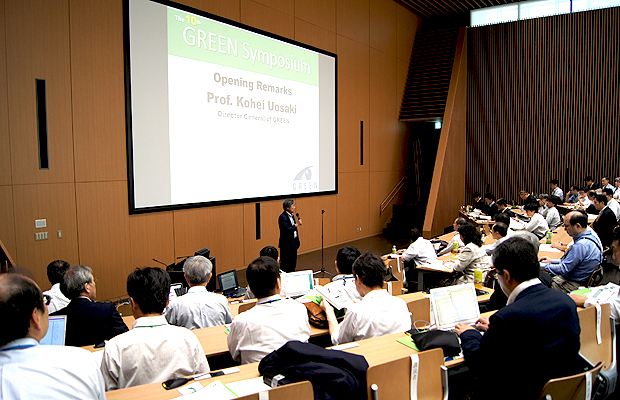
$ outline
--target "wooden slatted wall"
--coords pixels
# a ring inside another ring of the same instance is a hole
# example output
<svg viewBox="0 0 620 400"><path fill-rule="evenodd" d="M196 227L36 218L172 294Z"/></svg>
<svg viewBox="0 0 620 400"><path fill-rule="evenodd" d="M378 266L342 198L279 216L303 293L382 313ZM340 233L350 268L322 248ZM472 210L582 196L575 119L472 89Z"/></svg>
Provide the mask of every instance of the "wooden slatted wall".
<svg viewBox="0 0 620 400"><path fill-rule="evenodd" d="M573 184L582 185L584 176L591 175L600 182L602 176L620 177L620 8L605 9L469 29L467 152L466 195L470 198L473 191L491 191L499 197L517 199L518 191L524 189L537 193L549 193L549 179L557 178L564 190Z"/></svg>

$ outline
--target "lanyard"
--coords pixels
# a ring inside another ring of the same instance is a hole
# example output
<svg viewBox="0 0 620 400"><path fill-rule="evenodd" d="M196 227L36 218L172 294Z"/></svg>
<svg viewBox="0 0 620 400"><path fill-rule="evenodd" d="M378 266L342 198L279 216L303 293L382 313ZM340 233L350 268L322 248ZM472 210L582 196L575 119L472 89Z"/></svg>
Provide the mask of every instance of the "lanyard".
<svg viewBox="0 0 620 400"><path fill-rule="evenodd" d="M279 299L274 299L259 303L258 304L258 305L262 305L271 303L276 302L281 300L281 298L277 298Z"/></svg>
<svg viewBox="0 0 620 400"><path fill-rule="evenodd" d="M29 345L23 345L15 346L3 349L0 351L7 351L14 350L23 349L36 346L36 345L31 344Z"/></svg>

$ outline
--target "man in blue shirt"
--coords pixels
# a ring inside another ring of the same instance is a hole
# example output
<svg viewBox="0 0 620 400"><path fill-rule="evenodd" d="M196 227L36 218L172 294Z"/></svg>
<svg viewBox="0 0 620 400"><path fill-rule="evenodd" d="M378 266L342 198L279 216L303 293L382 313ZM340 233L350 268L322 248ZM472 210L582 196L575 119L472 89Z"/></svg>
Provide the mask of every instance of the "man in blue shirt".
<svg viewBox="0 0 620 400"><path fill-rule="evenodd" d="M601 264L603 248L599 238L592 230L588 230L587 215L581 211L574 211L567 214L564 218L564 223L566 231L573 239L574 245L569 248L561 259L552 259L546 256L541 258L541 268L549 272L553 275L552 282L552 288L569 293L586 284L592 272L599 268Z"/></svg>

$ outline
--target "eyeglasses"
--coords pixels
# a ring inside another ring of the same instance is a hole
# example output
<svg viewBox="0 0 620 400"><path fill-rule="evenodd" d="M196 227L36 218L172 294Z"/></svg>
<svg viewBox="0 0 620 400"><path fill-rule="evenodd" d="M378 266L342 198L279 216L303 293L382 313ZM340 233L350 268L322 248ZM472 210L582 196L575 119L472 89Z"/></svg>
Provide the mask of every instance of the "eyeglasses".
<svg viewBox="0 0 620 400"><path fill-rule="evenodd" d="M50 295L44 294L43 295L43 301L46 306L49 306L50 302L51 304L51 299L52 299Z"/></svg>

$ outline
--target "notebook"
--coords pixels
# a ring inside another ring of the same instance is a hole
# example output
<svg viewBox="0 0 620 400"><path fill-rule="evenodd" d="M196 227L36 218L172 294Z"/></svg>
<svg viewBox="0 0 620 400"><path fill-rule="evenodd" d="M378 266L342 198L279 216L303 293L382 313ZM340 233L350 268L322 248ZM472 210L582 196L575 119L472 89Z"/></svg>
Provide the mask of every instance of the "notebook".
<svg viewBox="0 0 620 400"><path fill-rule="evenodd" d="M40 344L43 345L57 345L62 346L65 344L66 324L66 315L60 315L56 316L49 316L49 325L48 330L45 336L41 339Z"/></svg>
<svg viewBox="0 0 620 400"><path fill-rule="evenodd" d="M474 324L480 317L476 291L474 283L430 289L431 312L438 329L443 330L453 330L457 323Z"/></svg>
<svg viewBox="0 0 620 400"><path fill-rule="evenodd" d="M305 270L303 271L298 271L282 274L282 278L283 292L285 297L298 297L306 294L314 289L313 272L312 270Z"/></svg>
<svg viewBox="0 0 620 400"><path fill-rule="evenodd" d="M244 296L247 290L246 288L239 287L236 270L233 270L217 275L217 278L221 289L224 296L229 297L237 297Z"/></svg>

